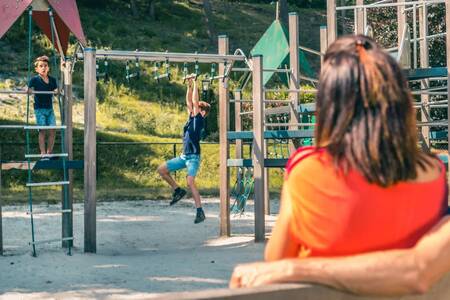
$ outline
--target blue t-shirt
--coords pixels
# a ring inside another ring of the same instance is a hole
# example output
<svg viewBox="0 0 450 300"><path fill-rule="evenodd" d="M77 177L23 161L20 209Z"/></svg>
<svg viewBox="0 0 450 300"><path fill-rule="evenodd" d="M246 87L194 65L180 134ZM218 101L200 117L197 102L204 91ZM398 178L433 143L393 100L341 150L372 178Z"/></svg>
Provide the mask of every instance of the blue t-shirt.
<svg viewBox="0 0 450 300"><path fill-rule="evenodd" d="M54 91L57 87L57 83L55 78L48 76L49 81L47 84L38 74L30 79L28 86L29 88L33 88L36 91ZM53 109L52 101L53 95L49 94L34 94L34 109Z"/></svg>
<svg viewBox="0 0 450 300"><path fill-rule="evenodd" d="M205 125L205 120L199 112L195 117L190 114L189 119L186 123L183 130L183 154L187 155L191 154L195 154L200 155L200 142L202 130Z"/></svg>

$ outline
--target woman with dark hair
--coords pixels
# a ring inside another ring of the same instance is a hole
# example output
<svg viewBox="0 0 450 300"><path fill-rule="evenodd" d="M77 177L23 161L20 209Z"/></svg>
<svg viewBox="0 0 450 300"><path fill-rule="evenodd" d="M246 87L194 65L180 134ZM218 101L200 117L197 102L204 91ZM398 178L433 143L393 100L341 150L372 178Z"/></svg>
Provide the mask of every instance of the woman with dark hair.
<svg viewBox="0 0 450 300"><path fill-rule="evenodd" d="M339 39L330 46L325 56L321 73L316 105L317 114L316 147L299 148L291 157L288 163L279 217L265 251L265 261L272 261L293 258L345 256L390 249L404 249L413 247L421 237L435 225L443 215L447 204L447 189L444 165L435 156L423 152L418 148L414 109L412 105L412 97L399 65L371 39L365 36L347 36Z"/></svg>

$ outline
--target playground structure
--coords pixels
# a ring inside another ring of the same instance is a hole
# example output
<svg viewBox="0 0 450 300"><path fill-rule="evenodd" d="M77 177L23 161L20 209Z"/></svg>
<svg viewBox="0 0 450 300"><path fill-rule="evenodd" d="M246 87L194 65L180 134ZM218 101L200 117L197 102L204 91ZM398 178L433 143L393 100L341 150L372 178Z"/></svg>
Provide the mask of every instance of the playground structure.
<svg viewBox="0 0 450 300"><path fill-rule="evenodd" d="M263 59L257 56L252 58L253 100L242 100L242 90L235 91L235 99L228 102L235 104L236 132L228 132L228 140L236 140L236 150L235 159L230 159L225 138L221 140L221 174L227 174L221 177L221 199L222 207L228 207L229 184L228 180L229 170L222 163L226 161L228 167L252 167L254 171L255 227L255 241L265 241L265 226L264 215L269 213L269 200L267 168L274 167L285 167L286 159L267 158L267 139L282 139L291 140L290 144L292 149L292 139L309 139L313 137L312 123L300 123L300 120L312 120L307 115L315 111L315 104L299 104L299 94L316 92L301 87L300 79L310 79L300 73L297 51L303 48L298 45L298 16L294 13L289 15L289 44L290 68L286 70L290 73L289 90L289 100L266 100L266 92L276 91L265 87L266 80ZM447 119L432 119L431 109L448 108L449 114L448 98L449 92L447 67L430 67L429 62L429 40L446 36L447 66L450 64L450 39L445 32L428 35L428 7L432 5L447 6L445 10L446 23L450 25L450 14L447 2L442 0L399 2L401 1L379 1L364 4L364 0L357 0L354 6L337 6L335 0L327 0L327 26L320 29L320 51L314 51L323 57L328 45L336 39L338 30L337 13L344 11L353 12L355 33L371 35L377 41L373 28L369 25L368 10L380 8L397 10L398 24L396 45L387 50L403 67L416 99L413 104L420 112L421 120L417 123L421 145L427 151L431 150L433 141L444 140L449 141L448 133L449 123ZM241 104L246 102L253 104L253 131L241 131ZM279 124L267 123L266 116L281 113L289 113L289 121ZM222 212L221 217L221 235L230 235L230 221L228 212ZM252 140L252 159L242 159L242 140ZM283 103L289 105L272 109L265 109L265 103ZM268 130L273 125L285 127L289 130ZM448 162L448 155L439 155L444 162ZM221 111L221 118L228 118L225 112ZM276 72L287 72L282 69L272 70ZM409 11L411 20L406 17Z"/></svg>
<svg viewBox="0 0 450 300"><path fill-rule="evenodd" d="M314 83L315 79L301 72L301 57L299 49L323 56L327 46L337 38L337 12L345 10L355 11L355 33L371 33L366 12L373 7L390 7L399 10L398 46L393 47L394 54L403 66L411 66L405 72L411 81L421 81L421 89L413 92L421 95L421 101L413 104L421 110L423 118L418 125L421 129L423 145L430 148L430 139L448 137L441 131L429 131L430 126L448 127L448 120L433 121L429 117L430 108L448 107L447 102L429 100L433 96L448 95L448 87L427 87L427 81L448 80L447 68L430 68L426 63L425 55L427 47L422 45L430 38L426 34L424 17L420 30L413 28L414 38L410 38L405 14L400 13L412 7L413 11L426 9L427 5L442 5L447 2L442 0L403 2L368 4L358 1L356 6L337 7L335 1L328 0L328 25L320 29L320 51L309 49L299 46L299 16L295 13L289 14L289 39L286 45L288 50L285 54L289 56L289 68L284 67L285 57L281 57L273 62L265 62L265 57L254 51L251 59L238 52L234 55L229 55L229 45L227 36L219 36L218 54L179 53L130 51L100 50L86 47L82 53L77 53L77 58L84 61L85 128L84 149L84 177L85 225L84 252L96 252L96 104L96 79L102 74L97 71L97 61L101 60L140 61L184 63L205 63L218 64L219 94L220 183L220 236L231 236L230 211L230 179L232 167L253 168L255 209L255 241L265 241L265 215L269 213L268 168L284 168L287 158L268 158L268 140L285 140L291 150L295 148L294 140L310 140L314 137L313 123L310 116L315 110L314 103L300 104L300 94L311 94L317 92L313 89L301 87L302 82ZM68 60L64 71L65 119L66 141L69 163L71 159L71 98L72 80L70 71L72 62ZM234 91L234 99L229 99L228 74L235 71L251 74L245 82L252 79L252 100L243 99L243 90L246 84ZM288 74L289 89L273 89L264 87L270 77L265 75L276 73ZM289 100L266 99L266 93L281 91L289 93ZM243 131L242 120L243 115L252 115L252 131ZM243 157L243 140L251 142L251 159ZM235 132L230 132L230 105L235 105ZM270 116L283 114L282 122L277 123L270 121ZM230 144L234 140L237 148L234 157L230 159ZM264 107L270 103L289 104L286 106L271 108ZM254 110L242 112L243 103L251 104ZM246 68L233 67L234 62L245 62ZM446 9L446 22L450 25L450 14ZM154 74L155 78L162 79L165 74ZM63 232L71 231L63 222ZM129 72L126 77L131 78L134 73ZM69 191L69 205L73 204ZM418 65L419 52L421 56L419 69ZM447 35L447 49L449 50L449 39ZM421 51L416 50L419 44Z"/></svg>

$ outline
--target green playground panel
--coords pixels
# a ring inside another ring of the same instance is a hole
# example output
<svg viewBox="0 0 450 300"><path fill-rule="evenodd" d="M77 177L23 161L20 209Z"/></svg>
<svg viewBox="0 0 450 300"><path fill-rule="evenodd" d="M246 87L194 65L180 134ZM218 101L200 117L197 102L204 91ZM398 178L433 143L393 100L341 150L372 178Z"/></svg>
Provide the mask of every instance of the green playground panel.
<svg viewBox="0 0 450 300"><path fill-rule="evenodd" d="M227 162L227 166L230 167L251 167L253 166L252 161L252 159L228 159ZM286 166L288 159L264 159L264 163L265 167L270 168L283 168Z"/></svg>
<svg viewBox="0 0 450 300"><path fill-rule="evenodd" d="M445 67L438 67L434 68L429 68L409 69L404 71L406 76L407 76L408 80L417 80L431 78L442 77L446 77L447 75L447 68Z"/></svg>
<svg viewBox="0 0 450 300"><path fill-rule="evenodd" d="M445 130L441 130L443 131L431 131L429 137L433 140L446 140L448 137L448 132Z"/></svg>
<svg viewBox="0 0 450 300"><path fill-rule="evenodd" d="M63 161L61 160L41 160L37 161L33 169L35 170L39 169L43 170L58 169L63 169ZM66 169L83 169L84 167L84 161L82 160L76 160L74 161L65 161Z"/></svg>
<svg viewBox="0 0 450 300"><path fill-rule="evenodd" d="M264 132L264 139L282 139L303 138L310 138L314 137L314 130L270 130ZM232 132L228 132L227 136L228 140L246 139L250 140L253 139L253 131L246 131L236 132Z"/></svg>
<svg viewBox="0 0 450 300"><path fill-rule="evenodd" d="M264 69L275 69L289 65L289 37L287 29L282 25L280 21L275 20L269 27L251 51L250 53L252 56L259 55L263 55L263 63ZM309 77L313 77L314 73L307 60L303 51L299 51L300 72ZM263 72L263 86L273 77L274 72ZM287 82L287 75L285 74L280 77Z"/></svg>

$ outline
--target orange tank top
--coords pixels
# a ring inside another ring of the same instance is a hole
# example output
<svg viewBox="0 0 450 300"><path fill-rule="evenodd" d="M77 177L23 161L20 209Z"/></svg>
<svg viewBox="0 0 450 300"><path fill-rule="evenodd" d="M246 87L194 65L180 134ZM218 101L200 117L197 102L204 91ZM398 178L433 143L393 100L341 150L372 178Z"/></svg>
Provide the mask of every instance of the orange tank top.
<svg viewBox="0 0 450 300"><path fill-rule="evenodd" d="M305 147L298 150L290 159L287 166L286 188L292 211L290 230L291 237L297 242L302 250L299 256L336 256L356 254L370 251L410 247L439 220L447 206L447 189L445 167L441 163L441 172L438 179L426 182L401 182L387 188L368 183L358 171L350 171L345 175L337 171L333 165L332 158L325 150L311 147Z"/></svg>

